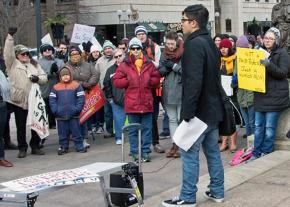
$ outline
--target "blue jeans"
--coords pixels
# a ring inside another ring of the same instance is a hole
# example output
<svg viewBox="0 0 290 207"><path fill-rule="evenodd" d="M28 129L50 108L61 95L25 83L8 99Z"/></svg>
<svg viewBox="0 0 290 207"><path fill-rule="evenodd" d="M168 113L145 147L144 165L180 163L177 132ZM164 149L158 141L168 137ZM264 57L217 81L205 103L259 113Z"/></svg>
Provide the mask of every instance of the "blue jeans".
<svg viewBox="0 0 290 207"><path fill-rule="evenodd" d="M124 111L124 107L118 105L113 102L111 105L112 105L113 115L114 124L115 132L115 138L116 140L121 139L122 129L125 123L126 117L126 115Z"/></svg>
<svg viewBox="0 0 290 207"><path fill-rule="evenodd" d="M177 105L178 104L166 104L165 107L169 120L170 135L173 136L179 124L180 114L181 108L181 104Z"/></svg>
<svg viewBox="0 0 290 207"><path fill-rule="evenodd" d="M142 125L141 136L142 134L141 143L142 143L141 150L141 154L147 153L151 153L151 149L150 148L152 141L152 113L143 113L145 114L137 113L129 113L128 116L129 123L139 123ZM129 131L130 151L130 153L135 155L138 154L138 131L130 127Z"/></svg>
<svg viewBox="0 0 290 207"><path fill-rule="evenodd" d="M218 142L219 136L218 127L217 125L213 126L209 126L205 131L198 139L188 151L181 150L181 157L183 165L183 175L182 186L180 194L180 199L190 202L196 202L197 185L199 177L199 154L201 144L206 157L207 161L208 169L210 177L210 183L208 186L210 192L218 198L224 198L224 172L223 165L221 159Z"/></svg>
<svg viewBox="0 0 290 207"><path fill-rule="evenodd" d="M76 151L77 150L82 150L83 148L83 139L81 133L80 121L81 120L72 118L73 119L65 120L57 120L57 126L59 138L59 145L64 149L68 149L69 147L69 138L70 134L71 134L74 141Z"/></svg>
<svg viewBox="0 0 290 207"><path fill-rule="evenodd" d="M274 144L278 122L280 114L280 112L255 112L255 131L254 148L253 155L256 157L260 157L262 153L267 154L273 152L274 148Z"/></svg>
<svg viewBox="0 0 290 207"><path fill-rule="evenodd" d="M255 115L254 106L251 106L247 107L240 107L241 113L245 123L246 129L246 135L249 136L253 134L254 134L255 130Z"/></svg>
<svg viewBox="0 0 290 207"><path fill-rule="evenodd" d="M7 107L5 102L0 102L0 118L1 116L0 121L0 160L1 160L5 159L4 146L4 138L3 136L4 134L7 116Z"/></svg>
<svg viewBox="0 0 290 207"><path fill-rule="evenodd" d="M169 118L167 112L165 111L163 120L162 125L162 129L163 127L162 131L167 134L170 134L169 125Z"/></svg>

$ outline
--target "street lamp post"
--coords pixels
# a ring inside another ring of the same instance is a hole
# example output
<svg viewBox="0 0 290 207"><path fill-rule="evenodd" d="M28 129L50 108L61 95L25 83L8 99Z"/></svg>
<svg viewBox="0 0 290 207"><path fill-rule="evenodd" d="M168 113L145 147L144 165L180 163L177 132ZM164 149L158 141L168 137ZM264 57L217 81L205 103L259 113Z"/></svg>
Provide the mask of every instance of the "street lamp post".
<svg viewBox="0 0 290 207"><path fill-rule="evenodd" d="M126 32L126 23L129 22L130 22L130 18L132 14L132 11L129 9L125 10L117 10L116 12L118 16L119 20L119 25L122 21L123 22L124 36L125 39L127 35Z"/></svg>
<svg viewBox="0 0 290 207"><path fill-rule="evenodd" d="M42 32L41 25L41 5L40 0L36 0L35 3L35 12L36 28L37 44L37 54L39 54L39 50L41 43Z"/></svg>

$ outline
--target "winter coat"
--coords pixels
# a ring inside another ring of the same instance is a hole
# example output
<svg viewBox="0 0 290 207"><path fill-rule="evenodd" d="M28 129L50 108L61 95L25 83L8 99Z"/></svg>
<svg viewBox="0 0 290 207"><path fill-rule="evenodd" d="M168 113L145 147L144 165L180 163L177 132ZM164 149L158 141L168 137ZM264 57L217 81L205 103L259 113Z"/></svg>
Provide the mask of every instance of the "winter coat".
<svg viewBox="0 0 290 207"><path fill-rule="evenodd" d="M47 83L47 76L39 64L35 66L30 63L23 63L18 60L15 56L14 47L14 40L12 36L8 34L5 42L4 51L4 58L6 66L6 70L8 75L11 86L11 103L22 108L26 110L28 109L28 98L32 83L29 78L31 75L35 75L39 77L38 84L42 85Z"/></svg>
<svg viewBox="0 0 290 207"><path fill-rule="evenodd" d="M83 86L83 83L88 83L91 87L97 85L98 81L97 80L97 74L93 66L87 62L81 61L79 63L75 65L70 62L69 61L66 65L71 68L72 76L73 76L73 80L77 81L79 84ZM84 89L86 89L85 87Z"/></svg>
<svg viewBox="0 0 290 207"><path fill-rule="evenodd" d="M160 80L160 76L158 71L154 65L149 58L144 55L143 58L143 63L140 75L138 73L135 64L131 62L128 54L125 59L119 66L113 78L113 84L118 88L125 88L124 109L126 113L142 113L153 112L153 103L152 88L158 87Z"/></svg>
<svg viewBox="0 0 290 207"><path fill-rule="evenodd" d="M58 74L56 73L51 74L50 71L51 65L54 63L56 63L58 67L59 71L64 65L64 64L63 60L56 58L49 59L47 58L43 57L39 59L38 62L41 66L46 74L47 74L48 82L40 87L42 93L42 97L44 98L48 98L51 90L54 85L58 82Z"/></svg>
<svg viewBox="0 0 290 207"><path fill-rule="evenodd" d="M97 72L97 79L100 84L101 84L101 88L105 87L103 85L103 84L106 72L110 66L111 67L115 62L115 59L112 57L106 57L105 55L103 56L98 59L96 65L95 63L95 68Z"/></svg>
<svg viewBox="0 0 290 207"><path fill-rule="evenodd" d="M61 82L53 86L53 87L49 96L49 104L52 112L55 116L57 119L66 120L73 118L78 118L83 108L85 101L84 91L80 84L77 82L72 80L68 83L65 83Z"/></svg>
<svg viewBox="0 0 290 207"><path fill-rule="evenodd" d="M190 119L197 117L207 124L216 124L221 121L223 116L221 96L220 91L220 78L219 74L220 66L220 59L219 52L206 29L199 29L189 35L184 44L184 52L182 58L182 92L182 96L181 119Z"/></svg>
<svg viewBox="0 0 290 207"><path fill-rule="evenodd" d="M264 112L269 112L280 111L288 107L289 107L289 86L287 78L288 71L290 66L290 58L287 52L284 48L275 48L271 53L269 57L270 65L266 67L266 93L262 93L256 92L254 94L254 105L255 111Z"/></svg>
<svg viewBox="0 0 290 207"><path fill-rule="evenodd" d="M181 64L181 60L177 63L174 66L170 71L164 66L162 65L162 61L164 58L162 55L161 59L160 64L158 69L160 74L164 79L162 86L162 98L163 102L165 105L169 104L173 104L178 105L176 104L181 104L182 92L182 83L181 79L182 71Z"/></svg>
<svg viewBox="0 0 290 207"><path fill-rule="evenodd" d="M103 82L104 88L103 88L105 95L106 99L108 100L112 99L114 102L116 104L120 106L124 106L124 101L125 89L120 89L115 87L113 84L112 78L116 71L118 67L118 65L117 64L113 64L107 71Z"/></svg>

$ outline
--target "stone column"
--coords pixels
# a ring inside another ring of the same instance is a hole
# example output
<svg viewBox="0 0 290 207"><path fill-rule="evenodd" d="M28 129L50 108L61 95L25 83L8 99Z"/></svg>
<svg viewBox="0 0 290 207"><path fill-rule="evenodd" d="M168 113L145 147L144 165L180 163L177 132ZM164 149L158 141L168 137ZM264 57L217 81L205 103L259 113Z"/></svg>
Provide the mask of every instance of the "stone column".
<svg viewBox="0 0 290 207"><path fill-rule="evenodd" d="M279 121L276 136L275 149L285 150L289 150L290 152L290 139L286 137L286 135L290 128L290 108L284 110L281 115ZM289 81L289 92L290 90L290 78ZM290 97L290 94L289 95Z"/></svg>

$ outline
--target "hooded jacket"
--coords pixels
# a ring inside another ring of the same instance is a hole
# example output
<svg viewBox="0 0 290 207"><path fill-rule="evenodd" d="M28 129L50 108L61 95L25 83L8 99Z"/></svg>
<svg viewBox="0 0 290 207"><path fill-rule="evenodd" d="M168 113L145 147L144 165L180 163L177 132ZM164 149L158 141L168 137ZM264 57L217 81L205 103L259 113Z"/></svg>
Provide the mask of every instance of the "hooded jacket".
<svg viewBox="0 0 290 207"><path fill-rule="evenodd" d="M78 118L83 108L85 101L84 91L80 84L72 79L72 75L69 76L71 76L71 80L67 83L61 82L53 86L53 87L49 96L49 104L52 112L55 116L57 119L66 120L73 118ZM70 73L72 72L69 69Z"/></svg>
<svg viewBox="0 0 290 207"><path fill-rule="evenodd" d="M153 112L153 101L152 88L158 87L160 80L160 76L158 71L150 59L144 55L143 58L143 64L141 68L140 75L138 73L135 64L131 60L129 55L127 55L123 62L119 66L113 78L113 84L118 88L125 88L124 108L126 113L144 113Z"/></svg>

